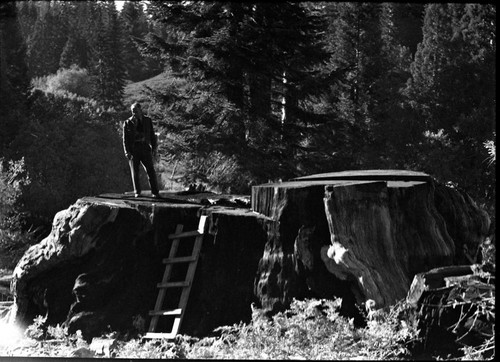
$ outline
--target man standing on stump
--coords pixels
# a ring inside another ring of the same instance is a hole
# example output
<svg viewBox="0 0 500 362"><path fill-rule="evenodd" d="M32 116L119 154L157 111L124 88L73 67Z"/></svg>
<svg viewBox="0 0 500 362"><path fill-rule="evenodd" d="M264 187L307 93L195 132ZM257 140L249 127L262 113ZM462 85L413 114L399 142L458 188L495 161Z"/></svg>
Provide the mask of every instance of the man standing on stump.
<svg viewBox="0 0 500 362"><path fill-rule="evenodd" d="M142 114L141 105L137 102L131 105L132 116L125 121L123 125L123 144L125 155L129 161L130 168L135 195L138 198L141 194L141 190L139 174L139 165L142 164L147 173L152 194L154 198L160 198L154 166L153 162L153 158L157 150L157 139L153 129L152 119Z"/></svg>

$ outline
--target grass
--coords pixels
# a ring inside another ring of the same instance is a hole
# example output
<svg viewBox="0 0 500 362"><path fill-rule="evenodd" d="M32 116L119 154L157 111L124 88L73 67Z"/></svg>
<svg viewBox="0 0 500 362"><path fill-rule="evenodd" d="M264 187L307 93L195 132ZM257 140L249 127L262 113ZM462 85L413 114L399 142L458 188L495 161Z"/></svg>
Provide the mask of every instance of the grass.
<svg viewBox="0 0 500 362"><path fill-rule="evenodd" d="M148 113L148 109L151 102L151 99L147 92L147 88L151 88L153 90L160 91L168 88L172 86L172 83L179 80L171 77L165 72L158 75L148 79L139 82L129 83L125 85L124 92L124 105L129 106L135 102L140 102L143 106L143 108L147 114Z"/></svg>

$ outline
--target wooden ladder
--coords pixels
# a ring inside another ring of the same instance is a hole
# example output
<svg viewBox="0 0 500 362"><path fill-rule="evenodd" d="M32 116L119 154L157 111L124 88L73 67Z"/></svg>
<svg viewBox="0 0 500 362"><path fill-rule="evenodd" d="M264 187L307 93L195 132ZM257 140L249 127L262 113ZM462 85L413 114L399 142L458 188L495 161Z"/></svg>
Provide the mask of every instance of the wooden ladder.
<svg viewBox="0 0 500 362"><path fill-rule="evenodd" d="M183 224L178 224L176 228L175 233L168 236L172 241L168 258L163 259L163 262L166 266L161 283L157 284L159 291L154 310L150 311L148 315L152 316L149 329L144 338L155 339L153 338L173 339L177 334L183 319L185 312L201 249L203 238L206 228L206 215L201 215L199 223L198 230L183 232ZM182 286L182 290L177 308L163 311L162 307L167 293L167 289L172 288L178 288ZM189 263L185 280L173 282L169 280L171 275L173 264ZM195 239L191 255L179 257L176 256L179 245L181 239L190 238L196 237ZM165 316L174 316L173 326L171 331L167 333L160 332L156 332L159 318Z"/></svg>

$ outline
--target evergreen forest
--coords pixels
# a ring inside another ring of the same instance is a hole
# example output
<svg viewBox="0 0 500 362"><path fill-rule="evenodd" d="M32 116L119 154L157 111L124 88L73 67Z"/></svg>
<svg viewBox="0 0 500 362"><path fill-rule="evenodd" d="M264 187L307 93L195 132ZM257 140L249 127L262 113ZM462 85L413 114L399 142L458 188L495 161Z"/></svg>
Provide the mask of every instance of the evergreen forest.
<svg viewBox="0 0 500 362"><path fill-rule="evenodd" d="M492 3L307 2L125 1L120 11L113 1L2 1L0 9L0 248L20 252L46 234L55 213L68 207L80 197L132 190L128 166L122 147L121 124L130 114L131 101L140 99L158 134L159 152L157 163L164 190L176 172L183 187L198 182L217 192L249 194L253 185L317 173L367 169L400 169L426 172L444 184L464 190L495 219L496 88L496 6Z"/></svg>

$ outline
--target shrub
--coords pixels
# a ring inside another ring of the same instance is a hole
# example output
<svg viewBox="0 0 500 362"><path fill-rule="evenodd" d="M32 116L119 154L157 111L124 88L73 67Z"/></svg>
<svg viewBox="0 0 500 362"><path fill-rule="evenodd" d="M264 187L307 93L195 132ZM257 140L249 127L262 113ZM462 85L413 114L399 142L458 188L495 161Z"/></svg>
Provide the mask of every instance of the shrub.
<svg viewBox="0 0 500 362"><path fill-rule="evenodd" d="M67 207L81 197L97 195L104 192L123 192L130 186L127 162L123 154L119 126L118 114L100 109L93 103L78 99L63 97L35 90L31 96L30 119L26 126L12 143L12 150L19 150L12 155L13 158L23 156L30 176L30 184L24 188L21 197L24 207L33 214L52 219L55 213Z"/></svg>
<svg viewBox="0 0 500 362"><path fill-rule="evenodd" d="M69 69L63 68L59 69L56 74L49 75L44 77L36 78L32 81L32 84L35 88L52 93L66 92L74 94L81 97L90 98L92 93L92 81L86 69L83 69L73 64Z"/></svg>
<svg viewBox="0 0 500 362"><path fill-rule="evenodd" d="M116 355L117 358L126 358L157 359L186 359L189 347L188 338L178 335L174 341L170 341L161 339L157 340L149 340L145 342L136 339L122 344Z"/></svg>
<svg viewBox="0 0 500 362"><path fill-rule="evenodd" d="M216 191L232 193L244 193L249 191L249 184L247 176L239 165L235 157L225 155L218 151L212 151L205 157L201 157L193 155L187 155L181 163L184 170L184 175L181 179L185 185L196 184L201 183Z"/></svg>
<svg viewBox="0 0 500 362"><path fill-rule="evenodd" d="M128 340L118 339L115 352L117 358L180 359L287 359L337 360L352 359L385 360L420 359L421 355L412 355L412 348L418 341L418 314L413 307L402 301L393 306L378 319L368 321L366 328L355 328L352 320L339 315L341 300L313 300L293 301L290 308L269 318L260 309L252 307L252 322L248 324L242 323L217 328L212 336L201 339L184 335L178 335L172 340L157 339L153 340L134 339ZM82 338L80 330L74 335L67 335L67 329L58 325L54 327L46 326L44 317L38 316L25 333L26 337L41 342L34 345L23 341L23 347L12 346L8 355L50 356L67 357L73 356L75 348L89 346ZM482 360L494 358L495 326L491 329L493 334L479 346L463 346L463 357L455 357L459 360ZM494 298L486 301L481 301L487 308L478 310L494 313ZM53 344L47 341L56 338Z"/></svg>
<svg viewBox="0 0 500 362"><path fill-rule="evenodd" d="M17 161L10 160L9 163L0 158L0 252L1 256L0 261L0 267L12 269L17 261L27 249L28 247L34 243L36 230L31 229L25 230L24 225L27 212L23 212L23 206L21 200L22 192L31 182L26 169L24 157Z"/></svg>
<svg viewBox="0 0 500 362"><path fill-rule="evenodd" d="M25 335L26 337L39 340L45 337L47 328L45 325L46 319L46 317L39 315L35 318L34 317L33 323L27 327L25 331Z"/></svg>
<svg viewBox="0 0 500 362"><path fill-rule="evenodd" d="M483 143L484 146L488 152L488 156L487 161L489 166L493 165L496 161L496 146L493 140L488 140Z"/></svg>
<svg viewBox="0 0 500 362"><path fill-rule="evenodd" d="M269 319L254 308L252 323L248 325L242 323L218 328L219 336L204 338L192 346L188 354L188 358L277 359L326 359L337 360L358 358L363 359L376 359L399 358L409 352L406 346L417 334L414 323L399 320L401 305L393 309L384 322L369 323L366 328L356 329L353 325L353 321L339 315L340 299L332 301L328 300L315 300L293 301L289 310L278 314Z"/></svg>
<svg viewBox="0 0 500 362"><path fill-rule="evenodd" d="M29 176L27 175L24 158L22 158L18 161L11 160L7 162L4 159L0 158L0 229L6 229L4 228L14 229L19 228L19 216L15 215L21 210L20 197L23 187L26 187L30 182Z"/></svg>

